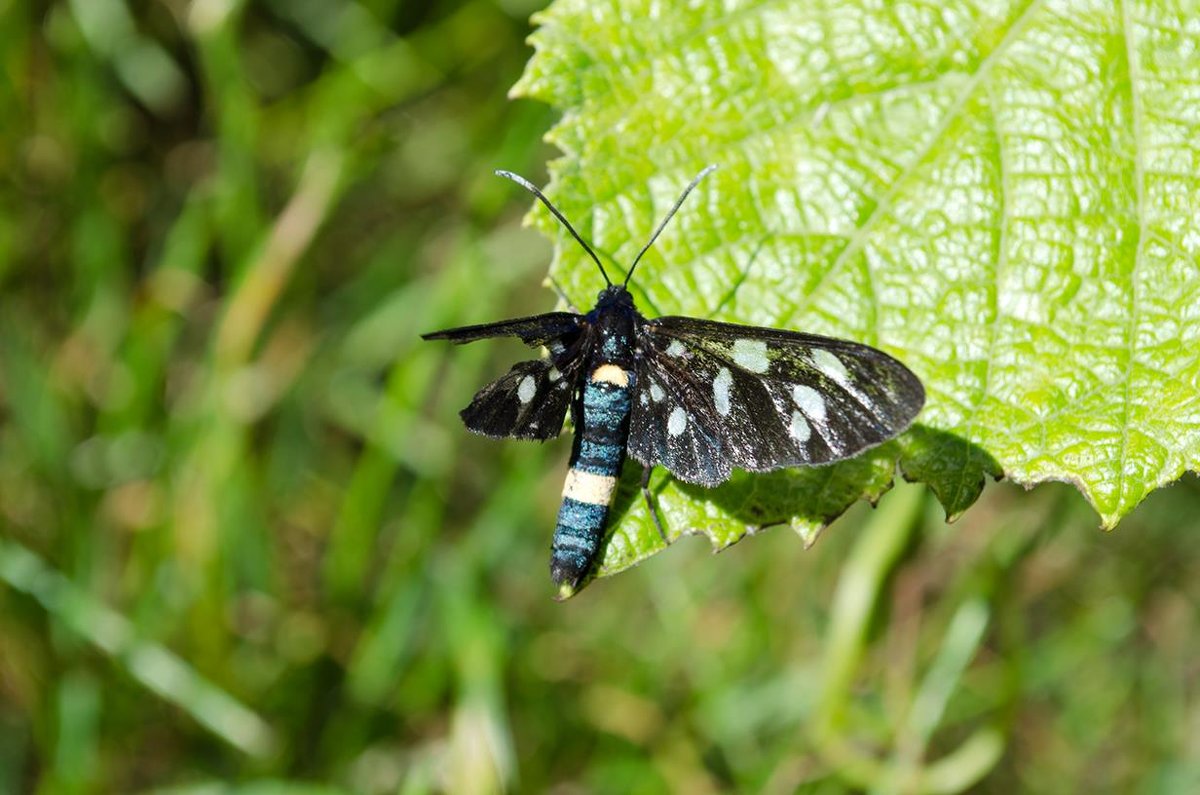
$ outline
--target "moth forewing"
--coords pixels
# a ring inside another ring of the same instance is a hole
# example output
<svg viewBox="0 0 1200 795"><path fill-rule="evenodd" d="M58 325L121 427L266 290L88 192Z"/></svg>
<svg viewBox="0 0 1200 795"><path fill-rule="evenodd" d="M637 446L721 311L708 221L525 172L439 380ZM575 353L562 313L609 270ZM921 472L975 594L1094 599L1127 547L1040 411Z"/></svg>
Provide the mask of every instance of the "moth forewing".
<svg viewBox="0 0 1200 795"><path fill-rule="evenodd" d="M726 479L734 468L756 471L827 463L851 457L900 433L911 423L924 401L923 389L914 375L895 359L873 348L842 340L773 329L712 322L682 317L666 317L646 322L639 346L644 353L639 368L648 387L635 400L630 442L630 455L648 465L662 464L680 479L710 487ZM705 441L707 461L698 460L691 449L698 439Z"/></svg>
<svg viewBox="0 0 1200 795"><path fill-rule="evenodd" d="M510 336L519 337L524 343L533 347L552 345L556 347L569 346L579 332L582 322L582 316L568 312L552 312L539 315L489 323L452 328L420 335L425 341L446 340L456 344L464 344L480 340Z"/></svg>

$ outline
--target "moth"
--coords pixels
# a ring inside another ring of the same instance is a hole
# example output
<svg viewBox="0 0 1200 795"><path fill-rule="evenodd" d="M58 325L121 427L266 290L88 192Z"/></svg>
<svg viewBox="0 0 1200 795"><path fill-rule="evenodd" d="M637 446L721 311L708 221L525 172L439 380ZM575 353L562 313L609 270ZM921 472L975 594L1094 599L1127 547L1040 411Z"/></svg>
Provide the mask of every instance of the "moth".
<svg viewBox="0 0 1200 795"><path fill-rule="evenodd" d="M546 357L517 363L507 374L481 389L460 415L469 430L491 437L545 440L558 436L570 409L575 435L551 549L550 573L562 599L572 595L598 559L618 478L627 455L644 466L641 487L655 525L666 540L648 484L652 467L661 465L680 481L712 488L728 479L735 468L756 472L830 463L850 458L903 432L924 406L924 389L918 377L896 359L875 348L845 340L786 330L733 324L681 316L643 317L627 288L638 264L695 187L715 166L708 166L691 181L633 261L620 284L614 284L592 248L536 186L520 176L500 169L496 174L518 183L542 202L595 262L606 283L590 313L556 312L429 333L422 338L463 344L494 337L516 337L532 348L545 347Z"/></svg>

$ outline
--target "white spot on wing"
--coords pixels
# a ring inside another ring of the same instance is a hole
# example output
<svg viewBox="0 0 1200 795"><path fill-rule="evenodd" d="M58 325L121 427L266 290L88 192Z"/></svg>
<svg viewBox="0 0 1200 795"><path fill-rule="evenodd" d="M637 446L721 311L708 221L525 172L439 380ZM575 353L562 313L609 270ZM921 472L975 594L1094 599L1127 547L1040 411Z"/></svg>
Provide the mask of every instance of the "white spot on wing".
<svg viewBox="0 0 1200 795"><path fill-rule="evenodd" d="M518 397L522 404L527 404L532 400L536 393L536 385L532 376L526 375L519 384L518 389Z"/></svg>
<svg viewBox="0 0 1200 795"><path fill-rule="evenodd" d="M649 404L649 398L645 392L641 392L639 395L639 399L640 403L644 406Z"/></svg>
<svg viewBox="0 0 1200 795"><path fill-rule="evenodd" d="M686 351L686 347L680 340L673 340L668 346L666 350L666 354L675 357L681 357Z"/></svg>
<svg viewBox="0 0 1200 795"><path fill-rule="evenodd" d="M849 373L843 362L833 354L823 349L814 349L811 354L811 360L814 366L823 374L842 385L849 385L850 381Z"/></svg>
<svg viewBox="0 0 1200 795"><path fill-rule="evenodd" d="M757 373L766 373L769 367L766 342L760 340L740 339L734 342L731 353L731 357L738 366L750 372Z"/></svg>
<svg viewBox="0 0 1200 795"><path fill-rule="evenodd" d="M726 417L730 412L730 392L732 384L732 376L731 372L728 368L722 367L713 382L714 404L719 414Z"/></svg>
<svg viewBox="0 0 1200 795"><path fill-rule="evenodd" d="M818 422L824 422L826 417L826 403L821 394L815 389L806 385L798 384L793 387L792 395L794 403L812 420Z"/></svg>
<svg viewBox="0 0 1200 795"><path fill-rule="evenodd" d="M552 366L548 372L548 377L551 382L557 381L561 376L561 372L557 368Z"/></svg>
<svg viewBox="0 0 1200 795"><path fill-rule="evenodd" d="M680 436L686 428L687 422L686 413L682 407L675 407L668 418L668 424L667 428L668 432L671 436Z"/></svg>
<svg viewBox="0 0 1200 795"><path fill-rule="evenodd" d="M811 429L804 417L799 411L793 411L790 428L790 434L799 443L807 442L811 435Z"/></svg>
<svg viewBox="0 0 1200 795"><path fill-rule="evenodd" d="M659 384L652 382L650 388L650 392L652 399L656 402L662 401L665 396L665 392Z"/></svg>

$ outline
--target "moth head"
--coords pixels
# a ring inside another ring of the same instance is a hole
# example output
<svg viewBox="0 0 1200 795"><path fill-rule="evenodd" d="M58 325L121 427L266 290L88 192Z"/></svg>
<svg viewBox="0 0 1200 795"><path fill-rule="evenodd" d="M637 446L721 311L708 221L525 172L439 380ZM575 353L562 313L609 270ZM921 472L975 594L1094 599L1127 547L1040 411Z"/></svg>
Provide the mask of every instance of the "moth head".
<svg viewBox="0 0 1200 795"><path fill-rule="evenodd" d="M623 284L610 284L603 289L598 293L596 305L597 309L606 309L616 307L623 307L632 308L634 305L632 296Z"/></svg>

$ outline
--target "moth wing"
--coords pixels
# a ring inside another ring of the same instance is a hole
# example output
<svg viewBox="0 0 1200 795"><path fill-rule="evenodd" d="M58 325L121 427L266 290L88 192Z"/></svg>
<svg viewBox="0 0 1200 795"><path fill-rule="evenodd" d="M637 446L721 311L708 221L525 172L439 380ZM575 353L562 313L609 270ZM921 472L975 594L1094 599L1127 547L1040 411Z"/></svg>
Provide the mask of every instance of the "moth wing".
<svg viewBox="0 0 1200 795"><path fill-rule="evenodd" d="M483 339L507 336L517 337L531 347L545 346L550 354L550 358L517 363L507 374L482 388L460 415L469 430L491 437L545 440L556 436L561 432L567 408L571 403L574 379L585 344L582 315L565 312L554 312L491 323L454 328L421 335L424 340L447 340L455 344L464 344Z"/></svg>
<svg viewBox="0 0 1200 795"><path fill-rule="evenodd" d="M579 337L583 322L582 315L566 312L554 312L539 315L483 324L448 329L421 335L424 340L447 340L455 344L464 344L483 339L507 336L515 336L531 347L546 346L554 357L561 356Z"/></svg>
<svg viewBox="0 0 1200 795"><path fill-rule="evenodd" d="M720 417L711 401L705 401L704 375L690 370L682 363L669 358L642 342L643 352L636 364L637 371L636 388L633 400L627 448L629 456L645 465L662 465L682 481L712 487L728 479L734 467L725 451L726 445L719 421Z"/></svg>
<svg viewBox="0 0 1200 795"><path fill-rule="evenodd" d="M566 371L559 371L551 358L518 362L507 374L482 388L460 415L468 429L490 437L544 440L556 437L561 431L568 406L571 402L576 359L566 363Z"/></svg>
<svg viewBox="0 0 1200 795"><path fill-rule="evenodd" d="M681 480L710 486L727 479L733 467L754 471L829 463L854 456L904 431L924 404L924 389L915 375L896 359L876 349L849 341L781 330L712 322L683 317L665 317L645 322L639 330L640 361L638 394L634 402L629 445L630 455L645 464L662 464ZM702 439L707 462L691 450Z"/></svg>

